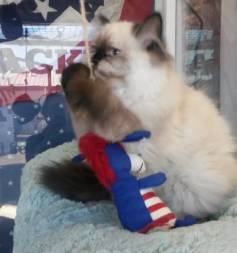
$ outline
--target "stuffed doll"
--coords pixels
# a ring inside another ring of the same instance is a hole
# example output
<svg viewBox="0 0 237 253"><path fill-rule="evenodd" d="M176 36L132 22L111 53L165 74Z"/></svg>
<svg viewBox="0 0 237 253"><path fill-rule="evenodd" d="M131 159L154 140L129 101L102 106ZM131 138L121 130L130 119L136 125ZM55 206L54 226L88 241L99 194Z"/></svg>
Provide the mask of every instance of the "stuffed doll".
<svg viewBox="0 0 237 253"><path fill-rule="evenodd" d="M166 178L163 172L153 174L142 178L135 177L131 172L134 172L140 174L145 171L145 165L140 156L127 154L123 147L120 143L110 143L98 136L92 133L88 133L81 137L79 144L80 151L95 173L98 179L102 185L111 191L114 203L117 209L119 218L123 227L128 230L134 232L140 232L144 233L149 231L152 229L167 229L174 226L176 221L176 216L171 211L157 195L153 190L152 187L157 187L164 183ZM126 137L123 142L141 141L142 139L150 137L150 133L146 131L138 131Z"/></svg>

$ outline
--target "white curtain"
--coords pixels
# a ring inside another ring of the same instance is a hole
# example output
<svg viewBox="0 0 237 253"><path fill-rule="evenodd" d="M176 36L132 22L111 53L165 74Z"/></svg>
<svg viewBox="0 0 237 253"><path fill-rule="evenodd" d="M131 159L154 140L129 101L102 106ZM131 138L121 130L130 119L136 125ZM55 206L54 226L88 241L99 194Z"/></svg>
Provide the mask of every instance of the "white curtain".
<svg viewBox="0 0 237 253"><path fill-rule="evenodd" d="M222 0L222 18L221 41L221 109L226 118L231 122L232 128L237 140L237 0L230 0L226 1Z"/></svg>

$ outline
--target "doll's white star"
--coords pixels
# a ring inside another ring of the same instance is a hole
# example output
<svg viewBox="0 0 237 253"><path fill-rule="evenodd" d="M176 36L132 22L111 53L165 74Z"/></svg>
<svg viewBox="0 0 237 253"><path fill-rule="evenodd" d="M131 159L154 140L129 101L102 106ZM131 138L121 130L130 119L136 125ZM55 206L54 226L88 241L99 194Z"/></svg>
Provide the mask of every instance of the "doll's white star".
<svg viewBox="0 0 237 253"><path fill-rule="evenodd" d="M43 17L46 21L47 19L49 11L50 12L56 12L57 10L49 6L49 0L46 0L43 2L39 0L35 0L35 2L37 5L36 9L32 12L36 13L40 13Z"/></svg>

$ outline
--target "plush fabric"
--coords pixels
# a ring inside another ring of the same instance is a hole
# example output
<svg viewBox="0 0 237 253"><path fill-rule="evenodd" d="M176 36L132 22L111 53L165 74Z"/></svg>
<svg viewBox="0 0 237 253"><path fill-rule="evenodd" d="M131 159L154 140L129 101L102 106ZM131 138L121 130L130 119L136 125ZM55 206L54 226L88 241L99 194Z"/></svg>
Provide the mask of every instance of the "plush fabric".
<svg viewBox="0 0 237 253"><path fill-rule="evenodd" d="M161 185L166 181L166 177L164 173L160 172L138 178L132 174L132 171L136 171L142 168L144 161L140 158L142 163L135 167L133 161L136 155L131 156L127 153L122 145L123 142L110 143L101 137L93 133L87 133L80 138L79 145L81 153L94 171L99 181L103 185L109 189L112 195L113 202L116 207L119 218L122 226L129 231L145 233L156 228L170 228L175 226L176 220L176 216L155 193L152 187L157 187ZM141 141L145 138L144 131L138 131L131 134L133 141L137 142ZM134 139L134 135L138 135L139 138Z"/></svg>
<svg viewBox="0 0 237 253"><path fill-rule="evenodd" d="M115 209L112 203L108 202L94 203L87 204L77 203L61 198L45 189L41 186L37 184L37 180L39 169L43 164L47 164L51 161L59 161L65 159L69 159L77 154L76 142L65 144L49 150L39 155L27 163L24 169L21 184L21 195L18 206L17 215L15 222L14 239L14 253L42 253L47 252L64 253L68 252L73 253L95 252L100 253L120 253L150 252L179 253L204 253L202 252L215 253L223 252L228 253L236 252L237 246L237 190L234 198L226 203L226 207L215 220L192 226L183 228L178 228L163 232L154 232L144 235L123 230L119 223Z"/></svg>

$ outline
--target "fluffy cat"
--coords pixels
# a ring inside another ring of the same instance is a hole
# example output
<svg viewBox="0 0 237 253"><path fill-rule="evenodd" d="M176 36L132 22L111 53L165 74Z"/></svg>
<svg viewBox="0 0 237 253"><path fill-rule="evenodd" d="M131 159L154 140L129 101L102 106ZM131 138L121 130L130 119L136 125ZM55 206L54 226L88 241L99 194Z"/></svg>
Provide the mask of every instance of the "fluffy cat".
<svg viewBox="0 0 237 253"><path fill-rule="evenodd" d="M198 218L203 218L218 211L232 192L237 183L237 163L234 155L235 151L235 145L228 125L215 107L212 101L202 93L186 85L184 81L176 71L171 58L164 45L162 35L162 20L161 15L156 13L147 18L143 23L139 24L123 21L109 23L103 18L104 23L92 47L92 58L96 80L101 85L88 93L93 95L95 103L83 103L73 107L68 91L68 87L76 87L78 82L76 78L78 71L65 70L62 81L72 114L76 134L78 138L86 131L92 130L111 141L119 140L131 131L142 128L151 131L152 135L151 139L145 141L140 144L129 144L125 147L129 152L141 154L146 163L150 173L160 171L166 172L167 180L163 186L157 190L161 197L179 217L190 214ZM99 87L103 87L104 92L100 92ZM94 197L88 195L88 201ZM84 97L90 97L87 92ZM77 94L82 94L80 89ZM102 105L102 109L96 111ZM90 112L94 110L94 114Z"/></svg>

